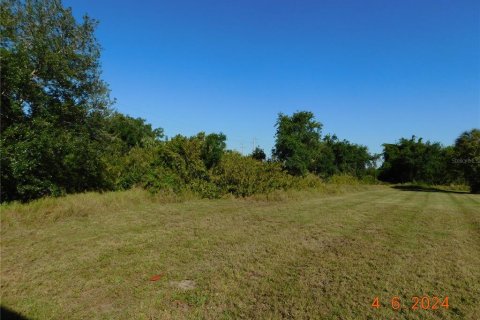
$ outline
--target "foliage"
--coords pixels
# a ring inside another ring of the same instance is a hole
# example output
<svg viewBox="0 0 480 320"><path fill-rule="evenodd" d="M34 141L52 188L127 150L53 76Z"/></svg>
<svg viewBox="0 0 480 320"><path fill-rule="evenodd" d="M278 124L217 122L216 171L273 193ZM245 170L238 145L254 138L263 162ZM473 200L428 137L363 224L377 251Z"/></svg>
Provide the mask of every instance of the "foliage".
<svg viewBox="0 0 480 320"><path fill-rule="evenodd" d="M410 139L401 138L397 144L384 144L384 149L383 154L384 162L380 170L379 178L384 181L396 183L401 183L417 181L433 184L440 184L447 183L448 176L446 173L449 167L448 150L438 143L423 142L421 138L418 139L414 136Z"/></svg>
<svg viewBox="0 0 480 320"><path fill-rule="evenodd" d="M152 174L151 173L154 168L154 162L157 157L158 149L154 147L144 148L138 146L133 148L126 154L118 157L116 162L113 161L116 159L109 159L110 169L109 175L112 179L113 189L125 190L136 186L140 186L146 183L147 176Z"/></svg>
<svg viewBox="0 0 480 320"><path fill-rule="evenodd" d="M85 16L81 24L76 22L70 9L63 8L60 1L48 0L15 1L2 1L2 40L1 45L2 67L2 114L4 121L1 128L6 129L12 124L36 118L40 117L67 127L78 124L90 114L105 112L110 103L107 86L99 77L100 73L99 57L100 47L95 38L94 32L97 22Z"/></svg>
<svg viewBox="0 0 480 320"><path fill-rule="evenodd" d="M329 182L334 184L341 185L355 185L360 184L360 180L356 177L348 174L336 174L329 178Z"/></svg>
<svg viewBox="0 0 480 320"><path fill-rule="evenodd" d="M217 134L213 133L205 136L202 132L198 137L203 140L203 143L201 152L201 156L204 163L207 169L210 169L219 163L225 150L226 146L226 136L222 133Z"/></svg>
<svg viewBox="0 0 480 320"><path fill-rule="evenodd" d="M312 168L311 172L324 178L332 176L338 170L335 166L335 156L334 151L328 144L324 143L320 143L314 155Z"/></svg>
<svg viewBox="0 0 480 320"><path fill-rule="evenodd" d="M150 141L160 140L163 136L163 130L159 128L153 130L151 124L145 123L145 119L139 118L134 118L117 112L115 112L106 119L105 131L114 137L120 140L124 146L124 150L129 150L134 147L143 147Z"/></svg>
<svg viewBox="0 0 480 320"><path fill-rule="evenodd" d="M325 181L321 179L318 175L312 174L311 173L301 177L294 177L293 184L290 186L294 189L299 190L313 189L317 189L325 186Z"/></svg>
<svg viewBox="0 0 480 320"><path fill-rule="evenodd" d="M464 173L465 178L470 186L471 193L480 193L480 129L472 129L461 134L456 140L454 149L455 157L453 160L455 163Z"/></svg>
<svg viewBox="0 0 480 320"><path fill-rule="evenodd" d="M363 177L367 172L367 167L371 166L373 158L369 153L367 147L354 144L346 140L339 140L336 135L328 135L323 138L321 147L317 159L315 171L325 176L342 173L352 175L358 177Z"/></svg>
<svg viewBox="0 0 480 320"><path fill-rule="evenodd" d="M190 137L178 135L169 140L164 138L162 128L155 129L143 119L131 117L112 110L107 84L100 77L100 47L94 35L97 22L86 16L78 23L69 8L64 8L60 0L5 0L0 3L1 39L1 120L0 127L1 201L21 200L26 201L45 196L88 191L123 190L139 186L155 193L171 194L192 193L208 198L217 198L229 194L244 196L292 188L320 188L326 179L338 184L376 181L376 157L369 154L367 148L330 135L321 138L322 123L316 121L313 112L300 111L291 115L279 114L276 124L275 145L272 158L267 161L265 152L259 146L247 158L236 152L226 151L226 136L222 133L200 133ZM454 146L444 147L437 143L424 142L420 139L402 139L396 144L384 144L384 160L379 177L388 182L462 183L464 179L468 180L473 192L479 192L479 129L461 134Z"/></svg>
<svg viewBox="0 0 480 320"><path fill-rule="evenodd" d="M297 112L290 116L279 113L276 125L277 130L275 137L276 138L275 147L272 152L274 157L281 162L289 173L295 175L304 175L310 170L314 160L316 152L320 143L320 136L322 124L316 121L312 112L301 111L303 112Z"/></svg>
<svg viewBox="0 0 480 320"><path fill-rule="evenodd" d="M261 161L265 161L267 157L263 149L257 146L252 152L253 153L249 156L256 160Z"/></svg>
<svg viewBox="0 0 480 320"><path fill-rule="evenodd" d="M188 189L203 194L207 197L216 197L218 193L210 182L210 175L206 164L214 165L223 154L225 136L221 134L210 134L200 133L196 136L188 137L178 135L167 141L163 141L143 146L136 146L124 155L113 170L118 178L114 181L116 188L127 189L137 185L145 187L154 193L162 190L177 192Z"/></svg>
<svg viewBox="0 0 480 320"><path fill-rule="evenodd" d="M204 180L200 179L196 179L196 180L191 181L187 187L189 191L191 191L196 195L201 196L199 197L211 199L220 198L224 193L218 185L211 181Z"/></svg>
<svg viewBox="0 0 480 320"><path fill-rule="evenodd" d="M230 193L239 196L249 196L258 193L266 193L273 190L281 189L285 189L291 186L293 182L292 177L283 171L280 163L266 162L260 162L250 157L245 157L236 152L232 152L224 155L224 156L218 167L214 168L212 179L218 187L226 193Z"/></svg>
<svg viewBox="0 0 480 320"><path fill-rule="evenodd" d="M98 141L90 138L85 130L77 130L73 132L64 128L55 127L50 123L42 119L35 119L29 123L12 126L2 134L1 142L2 156L2 199L15 199L28 200L47 195L57 195L74 192L80 192L88 190L101 190L105 186L104 165L97 151L102 148Z"/></svg>
<svg viewBox="0 0 480 320"><path fill-rule="evenodd" d="M102 122L110 104L107 85L100 79L99 46L94 36L95 22L86 15L81 23L76 22L70 9L63 8L60 1L48 0L14 1L1 1L1 71L2 92L1 125L2 201L18 199L27 200L41 196L103 188L105 182L103 165L101 161L102 139Z"/></svg>
<svg viewBox="0 0 480 320"><path fill-rule="evenodd" d="M368 153L367 147L354 144L346 140L339 140L336 135L326 135L322 140L320 134L322 126L319 122L315 121L313 113L304 111L295 113L291 116L280 114L277 123L276 144L273 153L275 159L280 161L288 172L294 175L304 175L310 172L323 177L329 177L335 174L343 173L353 175L359 177L363 177L367 172L367 168L372 166L374 157Z"/></svg>

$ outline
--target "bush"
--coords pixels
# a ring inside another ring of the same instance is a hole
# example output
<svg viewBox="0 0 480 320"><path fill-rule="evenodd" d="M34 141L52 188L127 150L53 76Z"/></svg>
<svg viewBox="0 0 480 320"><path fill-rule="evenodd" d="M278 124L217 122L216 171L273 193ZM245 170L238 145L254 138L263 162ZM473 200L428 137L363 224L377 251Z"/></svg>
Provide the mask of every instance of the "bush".
<svg viewBox="0 0 480 320"><path fill-rule="evenodd" d="M360 184L360 183L359 179L351 175L345 174L336 174L338 175L333 175L329 180L330 183L340 185L356 185Z"/></svg>
<svg viewBox="0 0 480 320"><path fill-rule="evenodd" d="M220 198L222 194L223 194L221 189L215 184L213 182L197 179L195 180L194 180L188 185L188 189L194 193L195 194L203 198L213 199L218 198Z"/></svg>
<svg viewBox="0 0 480 320"><path fill-rule="evenodd" d="M218 166L213 170L212 177L212 181L219 187L222 192L244 197L257 193L265 193L273 190L290 188L293 183L293 178L283 171L281 165L277 163L260 162L250 157L244 157L235 151L231 153L225 154Z"/></svg>
<svg viewBox="0 0 480 320"><path fill-rule="evenodd" d="M469 184L471 193L480 193L480 129L473 129L463 133L456 140L454 149L455 155L455 162L459 169L463 170L465 179Z"/></svg>
<svg viewBox="0 0 480 320"><path fill-rule="evenodd" d="M143 180L144 180L142 186L148 190L152 193L163 192L179 193L184 190L185 186L184 182L179 175L175 172L161 167L157 167L147 173Z"/></svg>
<svg viewBox="0 0 480 320"><path fill-rule="evenodd" d="M366 175L361 178L360 181L363 184L378 184L379 182L374 176Z"/></svg>
<svg viewBox="0 0 480 320"><path fill-rule="evenodd" d="M0 145L2 150L1 154L2 170L2 201L18 200L26 201L45 196L56 196L69 193L104 189L107 185L104 162L102 160L100 142L91 138L84 128L59 128L46 121L38 119L33 121L29 124L13 125L3 132Z"/></svg>
<svg viewBox="0 0 480 320"><path fill-rule="evenodd" d="M309 174L303 177L295 177L292 187L293 188L301 190L308 189L316 189L324 186L325 182L319 177L313 174Z"/></svg>

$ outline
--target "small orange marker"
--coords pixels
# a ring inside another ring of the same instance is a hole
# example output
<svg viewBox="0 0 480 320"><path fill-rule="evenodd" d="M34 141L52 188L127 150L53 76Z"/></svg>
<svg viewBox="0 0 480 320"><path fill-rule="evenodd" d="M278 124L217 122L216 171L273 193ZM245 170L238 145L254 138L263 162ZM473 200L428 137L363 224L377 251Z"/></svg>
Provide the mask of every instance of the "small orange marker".
<svg viewBox="0 0 480 320"><path fill-rule="evenodd" d="M164 273L160 273L162 274L155 275L150 278L150 281L157 281L161 279L163 277Z"/></svg>

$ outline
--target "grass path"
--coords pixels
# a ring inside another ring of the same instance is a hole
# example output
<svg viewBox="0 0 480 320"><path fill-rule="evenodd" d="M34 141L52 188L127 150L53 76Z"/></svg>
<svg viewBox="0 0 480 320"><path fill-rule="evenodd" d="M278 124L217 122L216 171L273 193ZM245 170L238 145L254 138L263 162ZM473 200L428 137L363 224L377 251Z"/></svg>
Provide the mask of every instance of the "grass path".
<svg viewBox="0 0 480 320"><path fill-rule="evenodd" d="M147 203L119 210L107 208L82 217L70 216L55 222L19 223L2 226L1 239L2 305L34 319L180 319L184 318L213 319L469 319L480 319L480 196L460 193L405 191L384 187L371 187L363 191L338 195L313 195L308 198L273 202L246 200L199 200L182 203L158 204ZM405 308L412 305L412 296L449 297L449 309L430 310L392 309L389 300L397 295ZM379 309L371 308L375 296L380 298L382 305ZM159 273L165 274L159 281L151 282L148 278ZM184 283L194 287L182 289Z"/></svg>

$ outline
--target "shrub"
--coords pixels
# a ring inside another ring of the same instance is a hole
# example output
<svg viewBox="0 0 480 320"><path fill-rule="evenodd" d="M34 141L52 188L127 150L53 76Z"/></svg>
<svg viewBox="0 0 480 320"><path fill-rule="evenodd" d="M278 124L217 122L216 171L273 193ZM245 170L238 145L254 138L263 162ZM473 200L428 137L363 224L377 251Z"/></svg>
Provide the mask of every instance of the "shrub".
<svg viewBox="0 0 480 320"><path fill-rule="evenodd" d="M235 151L231 153L225 154L218 166L213 170L212 177L212 181L225 193L230 193L239 196L249 196L255 193L265 193L272 190L281 189L285 189L292 186L293 182L293 178L283 171L280 164L276 163L272 163L260 162L250 157L244 157Z"/></svg>
<svg viewBox="0 0 480 320"><path fill-rule="evenodd" d="M164 192L180 193L185 187L185 183L177 173L171 170L161 167L157 167L147 173L143 179L142 187L146 188L148 190L152 193L156 193L161 191Z"/></svg>
<svg viewBox="0 0 480 320"><path fill-rule="evenodd" d="M374 176L366 175L361 178L360 181L363 184L378 184L379 182L380 181L376 180Z"/></svg>
<svg viewBox="0 0 480 320"><path fill-rule="evenodd" d="M455 154L456 158L455 161L457 165L464 173L465 179L469 184L471 193L480 193L480 129L472 129L472 130L462 133L457 139L455 143Z"/></svg>
<svg viewBox="0 0 480 320"><path fill-rule="evenodd" d="M194 193L195 194L203 198L207 198L211 199L220 198L222 194L223 194L221 189L214 183L209 181L199 179L195 179L197 180L193 180L188 186L188 189Z"/></svg>
<svg viewBox="0 0 480 320"><path fill-rule="evenodd" d="M329 182L334 184L341 185L356 185L360 184L360 183L359 179L351 175L345 174L337 174L330 177Z"/></svg>
<svg viewBox="0 0 480 320"><path fill-rule="evenodd" d="M309 174L303 177L295 177L294 182L292 186L292 188L303 190L304 189L312 189L310 188L316 189L323 186L325 184L323 180L319 177L313 174Z"/></svg>

